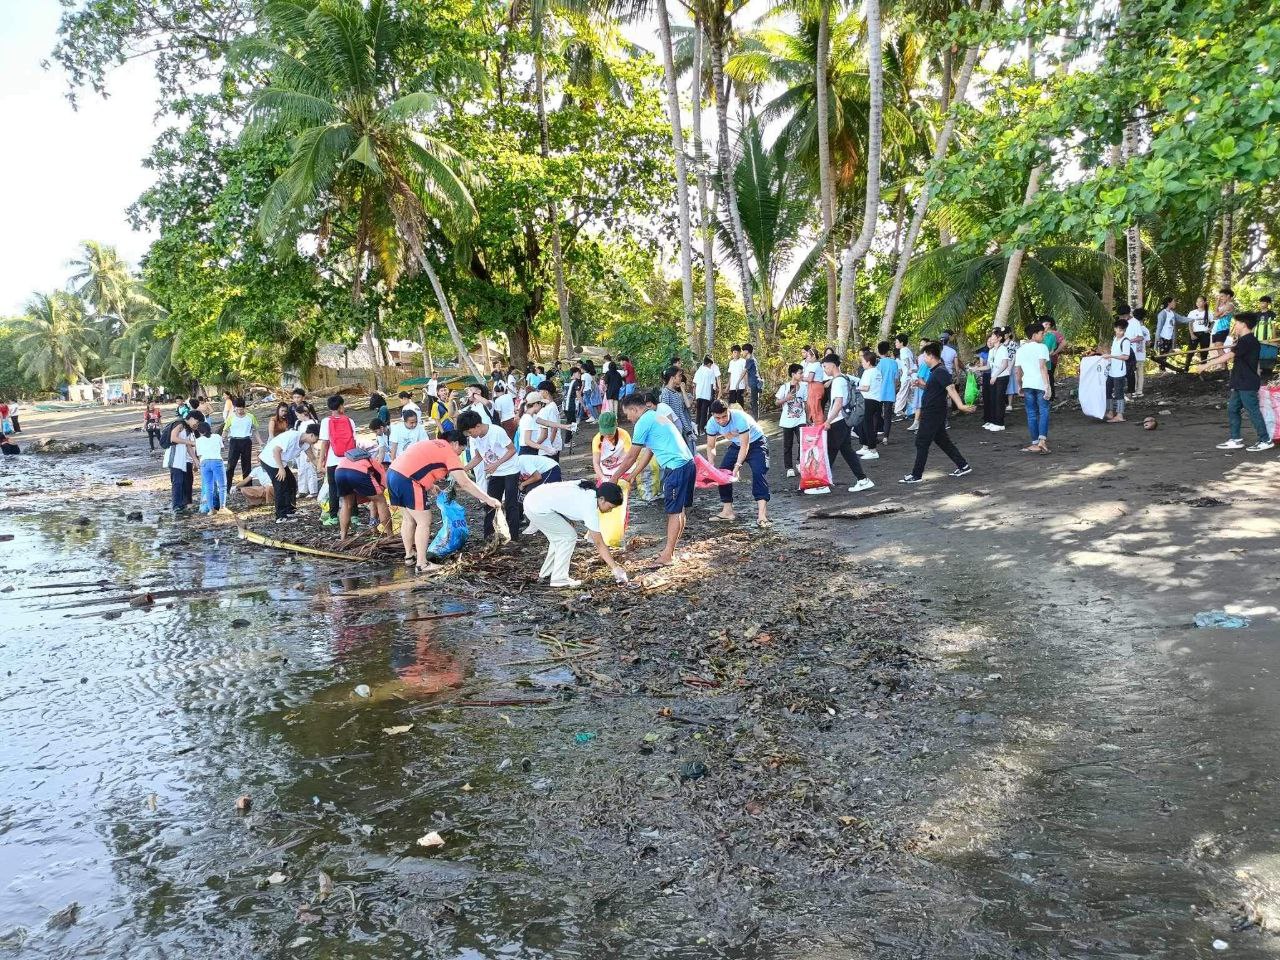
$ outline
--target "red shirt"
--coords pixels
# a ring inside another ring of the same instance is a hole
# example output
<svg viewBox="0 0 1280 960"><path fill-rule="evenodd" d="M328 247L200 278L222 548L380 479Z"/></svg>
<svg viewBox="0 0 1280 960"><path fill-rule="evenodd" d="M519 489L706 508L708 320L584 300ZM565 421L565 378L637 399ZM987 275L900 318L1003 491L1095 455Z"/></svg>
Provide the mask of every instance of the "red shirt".
<svg viewBox="0 0 1280 960"><path fill-rule="evenodd" d="M350 459L344 455L338 461L335 468L362 472L368 474L376 492L380 494L386 487L386 475L384 465L371 458Z"/></svg>
<svg viewBox="0 0 1280 960"><path fill-rule="evenodd" d="M622 362L622 366L624 373L624 382L628 384L636 384L636 375L634 366L629 360Z"/></svg>
<svg viewBox="0 0 1280 960"><path fill-rule="evenodd" d="M462 470L463 466L457 454L448 442L443 440L428 440L415 443L395 458L388 468L417 483L428 491L446 477L451 471Z"/></svg>

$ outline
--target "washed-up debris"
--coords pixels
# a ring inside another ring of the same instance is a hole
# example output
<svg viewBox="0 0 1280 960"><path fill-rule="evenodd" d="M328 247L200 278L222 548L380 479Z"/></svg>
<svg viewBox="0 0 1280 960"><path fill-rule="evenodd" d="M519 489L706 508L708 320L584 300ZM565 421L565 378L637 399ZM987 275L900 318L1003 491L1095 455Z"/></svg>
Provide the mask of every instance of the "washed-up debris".
<svg viewBox="0 0 1280 960"><path fill-rule="evenodd" d="M1212 610L1195 613L1194 623L1197 628L1214 628L1235 629L1247 627L1251 624L1251 618L1230 614L1223 610Z"/></svg>
<svg viewBox="0 0 1280 960"><path fill-rule="evenodd" d="M249 812L252 806L252 801L250 795L240 795L235 802L235 808L238 812L243 813Z"/></svg>
<svg viewBox="0 0 1280 960"><path fill-rule="evenodd" d="M359 684L354 688L353 693L356 696L362 698L369 698L371 695L371 689L369 685L365 684Z"/></svg>
<svg viewBox="0 0 1280 960"><path fill-rule="evenodd" d="M266 878L268 884L277 885L286 882L287 877L283 872L275 871Z"/></svg>
<svg viewBox="0 0 1280 960"><path fill-rule="evenodd" d="M402 725L383 728L383 732L385 735L392 736L400 735L408 732L412 730L414 726L413 724L405 724L407 725Z"/></svg>
<svg viewBox="0 0 1280 960"><path fill-rule="evenodd" d="M47 927L52 930L66 930L77 922L80 909L78 902L73 902L52 915L47 922Z"/></svg>
<svg viewBox="0 0 1280 960"><path fill-rule="evenodd" d="M445 841L438 831L431 831L416 840L418 846L430 849L445 846Z"/></svg>

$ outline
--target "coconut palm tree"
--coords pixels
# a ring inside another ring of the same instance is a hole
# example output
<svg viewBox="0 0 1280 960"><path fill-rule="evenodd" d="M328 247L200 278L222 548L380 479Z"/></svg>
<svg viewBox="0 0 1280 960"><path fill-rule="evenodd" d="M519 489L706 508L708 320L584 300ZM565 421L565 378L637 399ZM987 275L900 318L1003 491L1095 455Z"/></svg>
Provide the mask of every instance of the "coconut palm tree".
<svg viewBox="0 0 1280 960"><path fill-rule="evenodd" d="M779 297L778 285L783 274L801 251L805 228L809 224L814 197L810 176L784 149L766 149L758 121L753 117L742 132L737 152L739 157L734 173L739 216L754 263L755 294L764 318L765 344L772 344L776 339L779 310L790 288ZM732 225L722 218L716 228L728 258L740 269L732 236ZM793 278L791 287L808 278L803 271Z"/></svg>
<svg viewBox="0 0 1280 960"><path fill-rule="evenodd" d="M83 302L74 295L63 290L50 294L36 294L26 303L24 313L16 322L14 340L20 370L46 386L56 386L58 380L65 379L70 385L85 376L88 365L98 360L96 333L87 321Z"/></svg>
<svg viewBox="0 0 1280 960"><path fill-rule="evenodd" d="M69 289L93 308L96 315L113 328L111 332L118 333L120 320L132 295L136 281L115 247L92 241L84 241L81 245L80 254L67 264L73 271L69 281Z"/></svg>
<svg viewBox="0 0 1280 960"><path fill-rule="evenodd" d="M339 216L354 221L352 298L362 303L365 280L375 263L391 286L405 272L422 271L427 277L461 362L481 376L462 338L428 250L434 236L461 233L475 220L475 210L467 184L467 164L453 149L427 132L440 106L431 89L403 89L403 77L395 70L404 26L388 0L313 0L309 2L273 2L264 5L263 16L276 40L254 39L246 51L270 63L269 82L253 93L245 137L258 137L280 132L292 135L290 163L270 188L259 212L259 231L271 242L289 241Z"/></svg>

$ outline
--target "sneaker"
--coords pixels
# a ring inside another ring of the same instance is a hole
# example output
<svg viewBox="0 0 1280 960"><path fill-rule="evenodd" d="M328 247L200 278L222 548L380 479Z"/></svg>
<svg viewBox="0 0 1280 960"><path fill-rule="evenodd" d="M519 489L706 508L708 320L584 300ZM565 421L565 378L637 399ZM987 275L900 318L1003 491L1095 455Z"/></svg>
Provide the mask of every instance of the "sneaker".
<svg viewBox="0 0 1280 960"><path fill-rule="evenodd" d="M922 478L919 478L912 475L906 475L898 481L901 484L918 484L922 482Z"/></svg>
<svg viewBox="0 0 1280 960"><path fill-rule="evenodd" d="M793 478L797 475L794 469L788 469L786 472L786 478Z"/></svg>
<svg viewBox="0 0 1280 960"><path fill-rule="evenodd" d="M582 586L582 580L569 579L559 582L552 581L549 585L553 588L560 589L575 589Z"/></svg>
<svg viewBox="0 0 1280 960"><path fill-rule="evenodd" d="M859 452L858 455L862 460L872 460L880 458L880 454L874 450L867 450L867 452Z"/></svg>
<svg viewBox="0 0 1280 960"><path fill-rule="evenodd" d="M872 488L875 486L874 482L867 478L865 478L860 480L848 489L850 493L855 493L864 491Z"/></svg>
<svg viewBox="0 0 1280 960"><path fill-rule="evenodd" d="M292 522L290 517L279 517L281 518L276 518L275 523L278 524L284 524Z"/></svg>
<svg viewBox="0 0 1280 960"><path fill-rule="evenodd" d="M1222 450L1227 450L1242 449L1245 445L1242 439L1231 438L1225 442L1218 444L1216 448Z"/></svg>
<svg viewBox="0 0 1280 960"><path fill-rule="evenodd" d="M913 422L912 425L907 428L908 431L913 432L918 431L918 424Z"/></svg>
<svg viewBox="0 0 1280 960"><path fill-rule="evenodd" d="M972 472L972 467L968 465L954 470L948 475L954 478L964 477Z"/></svg>
<svg viewBox="0 0 1280 960"><path fill-rule="evenodd" d="M322 518L322 525L326 527L331 527L339 524L338 518L330 516Z"/></svg>
<svg viewBox="0 0 1280 960"><path fill-rule="evenodd" d="M859 456L863 455L866 453L871 452L871 448L868 447L864 444L855 451Z"/></svg>
<svg viewBox="0 0 1280 960"><path fill-rule="evenodd" d="M820 488L814 488L806 489L802 491L805 495L822 495L831 493L831 489L828 487L822 487Z"/></svg>
<svg viewBox="0 0 1280 960"><path fill-rule="evenodd" d="M982 424L982 429L987 430L991 430L994 425L988 422Z"/></svg>
<svg viewBox="0 0 1280 960"><path fill-rule="evenodd" d="M993 424L988 427L988 429L993 432L1002 432L1007 428L1003 425L999 425Z"/></svg>
<svg viewBox="0 0 1280 960"><path fill-rule="evenodd" d="M1273 449L1275 445L1273 441L1266 440L1268 441L1262 441L1246 448L1248 452L1264 452Z"/></svg>

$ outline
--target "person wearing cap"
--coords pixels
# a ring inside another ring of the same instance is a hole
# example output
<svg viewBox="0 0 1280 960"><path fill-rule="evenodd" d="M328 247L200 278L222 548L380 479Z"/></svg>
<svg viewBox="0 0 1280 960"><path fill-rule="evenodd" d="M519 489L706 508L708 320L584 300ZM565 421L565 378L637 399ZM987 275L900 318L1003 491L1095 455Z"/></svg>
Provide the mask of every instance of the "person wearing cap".
<svg viewBox="0 0 1280 960"><path fill-rule="evenodd" d="M518 454L533 455L539 454L541 445L546 438L546 428L538 424L539 415L545 405L545 398L539 390L532 390L524 400L524 411L519 420L519 424L515 436Z"/></svg>
<svg viewBox="0 0 1280 960"><path fill-rule="evenodd" d="M632 441L630 435L626 430L619 427L617 414L610 412L601 414L596 435L592 440L592 461L596 484L614 480L625 457L632 447Z"/></svg>
<svg viewBox="0 0 1280 960"><path fill-rule="evenodd" d="M339 503L338 519L340 536L343 541L347 539L353 513L360 503L369 503L376 520L376 524L384 530L390 531L390 511L386 500L382 495L386 485L386 469L377 456L362 448L356 447L338 459L334 472L334 484Z"/></svg>
<svg viewBox="0 0 1280 960"><path fill-rule="evenodd" d="M617 484L608 482L598 485L589 480L541 484L527 495L524 506L530 530L540 532L548 539L548 550L537 576L538 580L548 579L552 588L575 588L581 586L581 581L573 579L570 574L572 555L577 539L575 523L583 524L599 556L610 569L617 583L628 583L627 573L614 558L601 534L600 516L622 506L623 492Z"/></svg>
<svg viewBox="0 0 1280 960"><path fill-rule="evenodd" d="M734 482L738 481L743 464L750 465L752 473L752 495L757 505L757 525L762 528L773 525L767 514L770 491L767 479L768 465L768 451L764 433L753 418L741 410L730 410L723 401L717 400L712 405L706 429L707 437L707 459L713 463L719 436L728 440L728 447L720 466L722 470L732 471L732 482L718 487L722 508L720 513L712 517L713 521L733 521L736 517L733 502Z"/></svg>
<svg viewBox="0 0 1280 960"><path fill-rule="evenodd" d="M415 408L406 408L402 409L400 422L393 425L390 432L390 457L393 461L413 444L428 439L425 431L419 420L419 411Z"/></svg>

